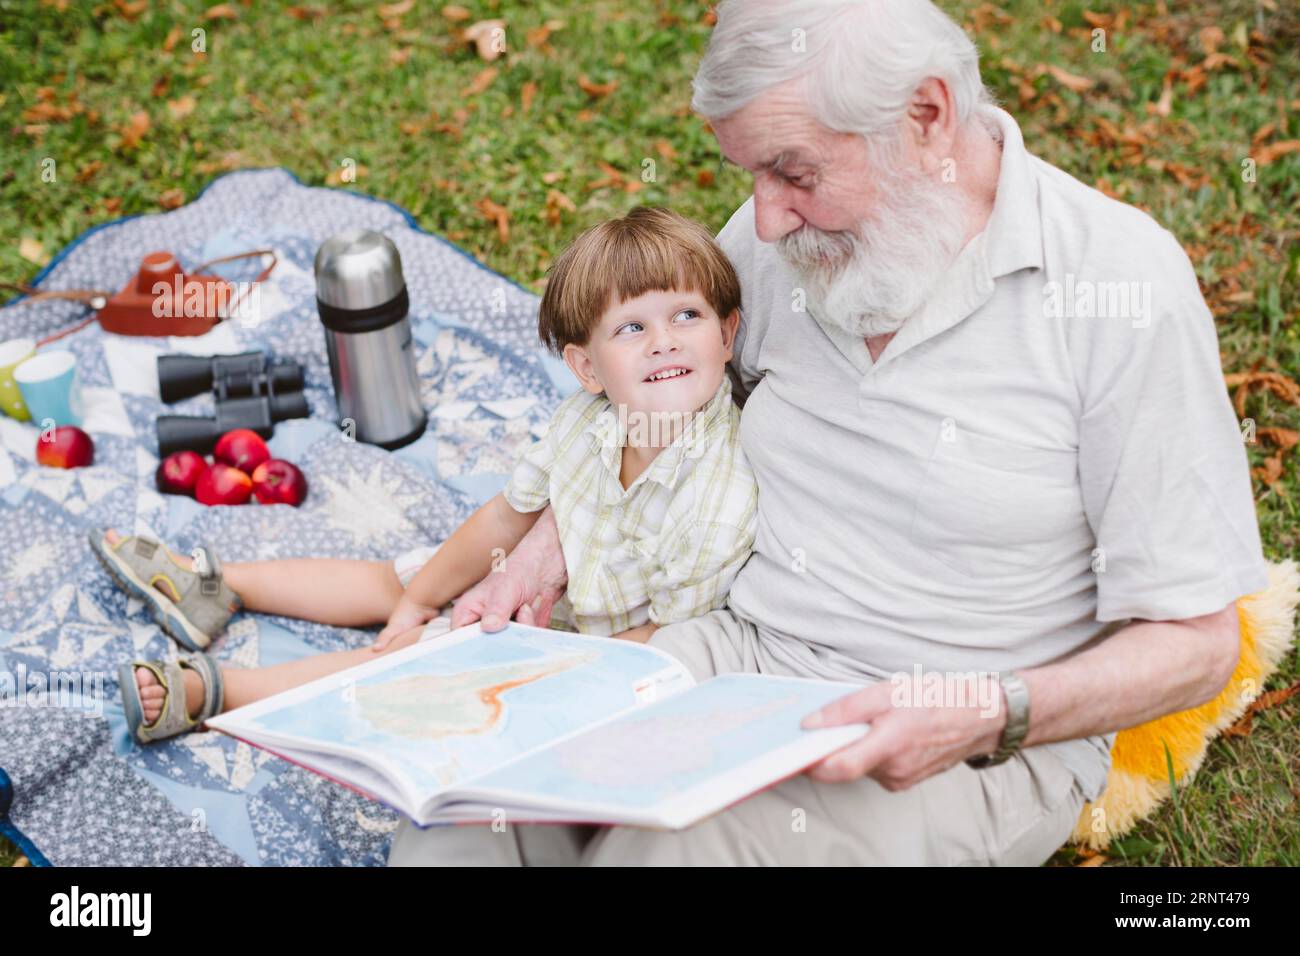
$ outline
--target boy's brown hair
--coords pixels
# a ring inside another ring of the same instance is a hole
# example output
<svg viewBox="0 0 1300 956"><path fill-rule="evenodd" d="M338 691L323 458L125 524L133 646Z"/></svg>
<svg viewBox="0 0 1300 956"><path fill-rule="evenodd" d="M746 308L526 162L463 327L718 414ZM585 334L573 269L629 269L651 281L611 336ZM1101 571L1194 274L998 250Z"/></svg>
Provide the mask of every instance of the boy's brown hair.
<svg viewBox="0 0 1300 956"><path fill-rule="evenodd" d="M730 261L704 226L663 207L637 206L622 218L605 221L586 230L568 246L551 267L539 312L538 327L542 342L558 356L567 344L586 346L607 308L650 291L673 289L698 291L722 320L741 305L740 282Z"/></svg>

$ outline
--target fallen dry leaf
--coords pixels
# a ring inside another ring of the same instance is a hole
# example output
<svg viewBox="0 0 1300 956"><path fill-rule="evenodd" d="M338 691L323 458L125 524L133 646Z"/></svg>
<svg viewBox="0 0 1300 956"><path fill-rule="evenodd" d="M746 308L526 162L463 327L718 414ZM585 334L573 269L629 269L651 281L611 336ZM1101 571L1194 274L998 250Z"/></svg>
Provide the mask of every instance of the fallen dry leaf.
<svg viewBox="0 0 1300 956"><path fill-rule="evenodd" d="M1284 495L1284 488L1279 485L1283 471L1280 454L1276 454L1265 459L1262 465L1251 469L1252 476L1257 478L1271 489Z"/></svg>
<svg viewBox="0 0 1300 956"><path fill-rule="evenodd" d="M75 112L72 107L58 105L48 102L39 102L23 111L22 118L27 121L40 123L47 122L63 122L71 119Z"/></svg>
<svg viewBox="0 0 1300 956"><path fill-rule="evenodd" d="M159 198L159 203L164 209L173 210L185 204L184 194L180 188L173 188L163 193Z"/></svg>
<svg viewBox="0 0 1300 956"><path fill-rule="evenodd" d="M475 204L485 218L495 222L499 239L503 245L509 242L509 214L505 208L487 198L482 198Z"/></svg>
<svg viewBox="0 0 1300 956"><path fill-rule="evenodd" d="M1268 122L1261 127L1251 136L1252 146L1257 146L1260 144L1275 132L1277 128L1277 122Z"/></svg>
<svg viewBox="0 0 1300 956"><path fill-rule="evenodd" d="M585 73L580 75L578 82L579 87L586 93L593 98L600 98L608 95L615 90L618 84L617 79L604 84L597 84L590 80Z"/></svg>
<svg viewBox="0 0 1300 956"><path fill-rule="evenodd" d="M547 192L545 204L545 219L553 226L558 225L562 218L562 211L575 212L577 207L570 198L558 190L552 189Z"/></svg>
<svg viewBox="0 0 1300 956"><path fill-rule="evenodd" d="M534 99L538 89L537 84L533 81L529 80L524 83L521 89L521 112L528 112Z"/></svg>
<svg viewBox="0 0 1300 956"><path fill-rule="evenodd" d="M1281 400L1300 407L1300 384L1278 372L1252 370L1251 372L1224 374L1225 382L1228 388L1238 388L1233 402L1239 419L1245 418L1245 404L1250 390L1258 388L1270 391Z"/></svg>
<svg viewBox="0 0 1300 956"><path fill-rule="evenodd" d="M238 12L234 7L228 4L220 4L208 9L203 15L205 20L232 19L238 19Z"/></svg>
<svg viewBox="0 0 1300 956"><path fill-rule="evenodd" d="M1153 110L1155 114L1164 117L1169 116L1172 108L1173 90L1172 75L1168 72L1164 79L1164 84L1161 96L1158 102L1154 105Z"/></svg>
<svg viewBox="0 0 1300 956"><path fill-rule="evenodd" d="M142 110L133 114L128 123L121 128L122 135L121 148L126 149L133 149L137 147L141 139L147 132L150 126L150 119L148 113Z"/></svg>
<svg viewBox="0 0 1300 956"><path fill-rule="evenodd" d="M1222 29L1216 26L1207 26L1198 31L1198 35L1202 49L1208 55L1214 54L1225 39L1225 35Z"/></svg>
<svg viewBox="0 0 1300 956"><path fill-rule="evenodd" d="M147 9L148 5L148 0L136 0L136 2L127 2L127 0L114 0L114 5L123 16L129 20L133 20Z"/></svg>
<svg viewBox="0 0 1300 956"><path fill-rule="evenodd" d="M19 244L19 253L22 258L41 266L45 265L49 257L45 254L42 243L32 237L22 237Z"/></svg>
<svg viewBox="0 0 1300 956"><path fill-rule="evenodd" d="M471 14L469 10L462 6L456 5L447 5L442 8L441 13L444 18L454 22L459 22L470 18Z"/></svg>
<svg viewBox="0 0 1300 956"><path fill-rule="evenodd" d="M1257 152L1253 157L1259 165L1267 165L1280 157L1300 150L1300 140L1288 140L1270 144Z"/></svg>
<svg viewBox="0 0 1300 956"><path fill-rule="evenodd" d="M1273 708L1300 693L1300 680L1290 686L1261 694L1251 705L1251 710L1256 711Z"/></svg>
<svg viewBox="0 0 1300 956"><path fill-rule="evenodd" d="M1087 92L1095 85L1095 81L1089 78L1072 74L1055 65L1050 65L1045 69L1058 83L1077 93Z"/></svg>
<svg viewBox="0 0 1300 956"><path fill-rule="evenodd" d="M986 2L974 8L970 13L971 20L978 34L987 32L996 25L1005 25L1012 22L1012 17L992 3Z"/></svg>
<svg viewBox="0 0 1300 956"><path fill-rule="evenodd" d="M182 36L182 28L178 25L174 25L168 33L163 43L163 50L170 53Z"/></svg>
<svg viewBox="0 0 1300 956"><path fill-rule="evenodd" d="M88 183L103 167L103 162L98 160L94 160L82 167L75 176L76 181L80 184Z"/></svg>
<svg viewBox="0 0 1300 956"><path fill-rule="evenodd" d="M285 13L298 20L315 22L323 18L327 12L323 9L318 7L304 6L291 6L285 9Z"/></svg>
<svg viewBox="0 0 1300 956"><path fill-rule="evenodd" d="M494 60L505 51L505 22L500 19L477 21L465 29L462 34L464 41L474 43L479 57L489 62Z"/></svg>
<svg viewBox="0 0 1300 956"><path fill-rule="evenodd" d="M185 95L176 100L168 102L168 108L174 119L179 120L183 119L191 114L197 105L197 101L193 96Z"/></svg>
<svg viewBox="0 0 1300 956"><path fill-rule="evenodd" d="M530 47L540 49L547 52L554 52L549 43L550 34L564 27L564 22L559 20L548 20L543 25L528 30L525 35L525 42Z"/></svg>
<svg viewBox="0 0 1300 956"><path fill-rule="evenodd" d="M411 10L414 5L414 0L401 0L401 2L380 6L375 10L380 18L386 20L392 18L399 17Z"/></svg>
<svg viewBox="0 0 1300 956"><path fill-rule="evenodd" d="M488 88L498 75L498 69L494 67L488 67L479 72L470 83L461 92L461 96L471 96L481 94Z"/></svg>

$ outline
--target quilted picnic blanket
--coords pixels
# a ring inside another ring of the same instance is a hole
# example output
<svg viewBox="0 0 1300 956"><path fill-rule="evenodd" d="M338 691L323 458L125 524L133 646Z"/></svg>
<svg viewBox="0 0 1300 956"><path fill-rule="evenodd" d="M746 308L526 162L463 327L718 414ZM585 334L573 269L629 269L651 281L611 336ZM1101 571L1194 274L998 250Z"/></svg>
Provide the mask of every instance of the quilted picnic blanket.
<svg viewBox="0 0 1300 956"><path fill-rule="evenodd" d="M36 426L0 416L0 691L0 765L14 780L13 821L54 865L383 865L397 814L323 778L215 732L195 733L141 748L126 730L116 676L117 665L133 658L165 658L177 652L141 602L116 589L87 546L86 529L103 526L153 535L184 553L207 540L226 561L310 556L391 559L403 550L444 540L476 507L502 489L518 454L541 433L559 401L577 386L564 365L540 348L536 330L537 297L435 235L425 233L399 207L350 191L306 187L282 168L227 173L183 209L107 223L83 234L36 278L40 289L121 288L150 250L173 250L186 267L236 252L272 247L279 262L263 288L260 312L195 338L136 338L107 334L95 323L58 341L78 357L95 457L91 467L63 471L35 464ZM166 406L159 400L154 358L163 353L218 354L256 349L303 365L311 417L277 424L271 451L300 465L311 489L300 509L284 505L207 506L155 491L157 447L153 421L158 413L212 414L210 394ZM336 415L312 272L315 251L326 237L355 226L384 232L399 248L406 280L428 430L420 440L395 452L344 440ZM242 611L211 649L233 667L267 665L314 653L366 645L375 634ZM85 307L59 301L17 301L0 310L0 339L47 336L86 317ZM261 267L246 259L212 268L229 280L251 279Z"/></svg>

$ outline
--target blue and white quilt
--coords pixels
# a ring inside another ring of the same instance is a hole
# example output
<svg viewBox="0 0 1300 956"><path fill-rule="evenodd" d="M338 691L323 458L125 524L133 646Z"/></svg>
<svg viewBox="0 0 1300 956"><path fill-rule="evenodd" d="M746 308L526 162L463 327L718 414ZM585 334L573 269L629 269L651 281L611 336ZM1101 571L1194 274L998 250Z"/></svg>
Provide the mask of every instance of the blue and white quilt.
<svg viewBox="0 0 1300 956"><path fill-rule="evenodd" d="M408 214L391 204L347 191L306 187L282 169L227 173L181 210L109 222L80 236L35 280L40 289L121 288L151 250L173 250L188 269L213 257L272 247L280 260L262 291L261 312L197 338L138 338L107 334L94 323L58 342L77 355L96 458L90 467L63 471L35 464L36 426L0 416L0 692L0 764L15 781L13 820L54 865L381 865L398 820L393 812L335 784L216 732L195 733L141 748L127 733L115 673L121 661L175 656L176 650L141 603L115 588L86 545L86 529L104 526L156 536L182 552L211 541L224 561L313 556L391 559L407 548L441 542L481 503L502 489L520 451L541 434L560 400L578 386L563 364L540 349L536 328L537 296L480 264L444 239L422 232ZM154 357L163 353L230 354L256 348L303 365L311 418L280 423L270 444L274 454L299 464L311 487L304 506L203 507L190 499L157 493L155 418L159 413L212 414L210 394L165 406L158 397ZM407 285L428 429L422 439L395 452L345 440L339 431L312 272L315 251L327 237L354 226L382 231L399 247ZM272 664L312 653L367 645L374 633L246 612L237 615L212 650L221 661L244 667ZM42 337L86 318L86 307L64 302L18 300L0 310L0 338ZM247 259L212 268L228 279L252 279L261 267ZM39 694L71 674L88 696Z"/></svg>

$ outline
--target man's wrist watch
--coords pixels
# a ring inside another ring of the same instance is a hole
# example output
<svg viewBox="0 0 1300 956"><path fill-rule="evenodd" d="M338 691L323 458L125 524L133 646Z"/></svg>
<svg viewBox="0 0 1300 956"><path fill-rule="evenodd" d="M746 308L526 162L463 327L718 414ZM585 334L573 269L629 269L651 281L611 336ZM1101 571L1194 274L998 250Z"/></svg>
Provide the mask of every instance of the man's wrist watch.
<svg viewBox="0 0 1300 956"><path fill-rule="evenodd" d="M965 762L973 768L980 769L1002 763L1018 750L1027 733L1029 725L1029 695L1027 686L1021 678L1012 672L1000 674L999 682L1005 693L1008 712L1007 719L998 748L992 753L967 758Z"/></svg>

